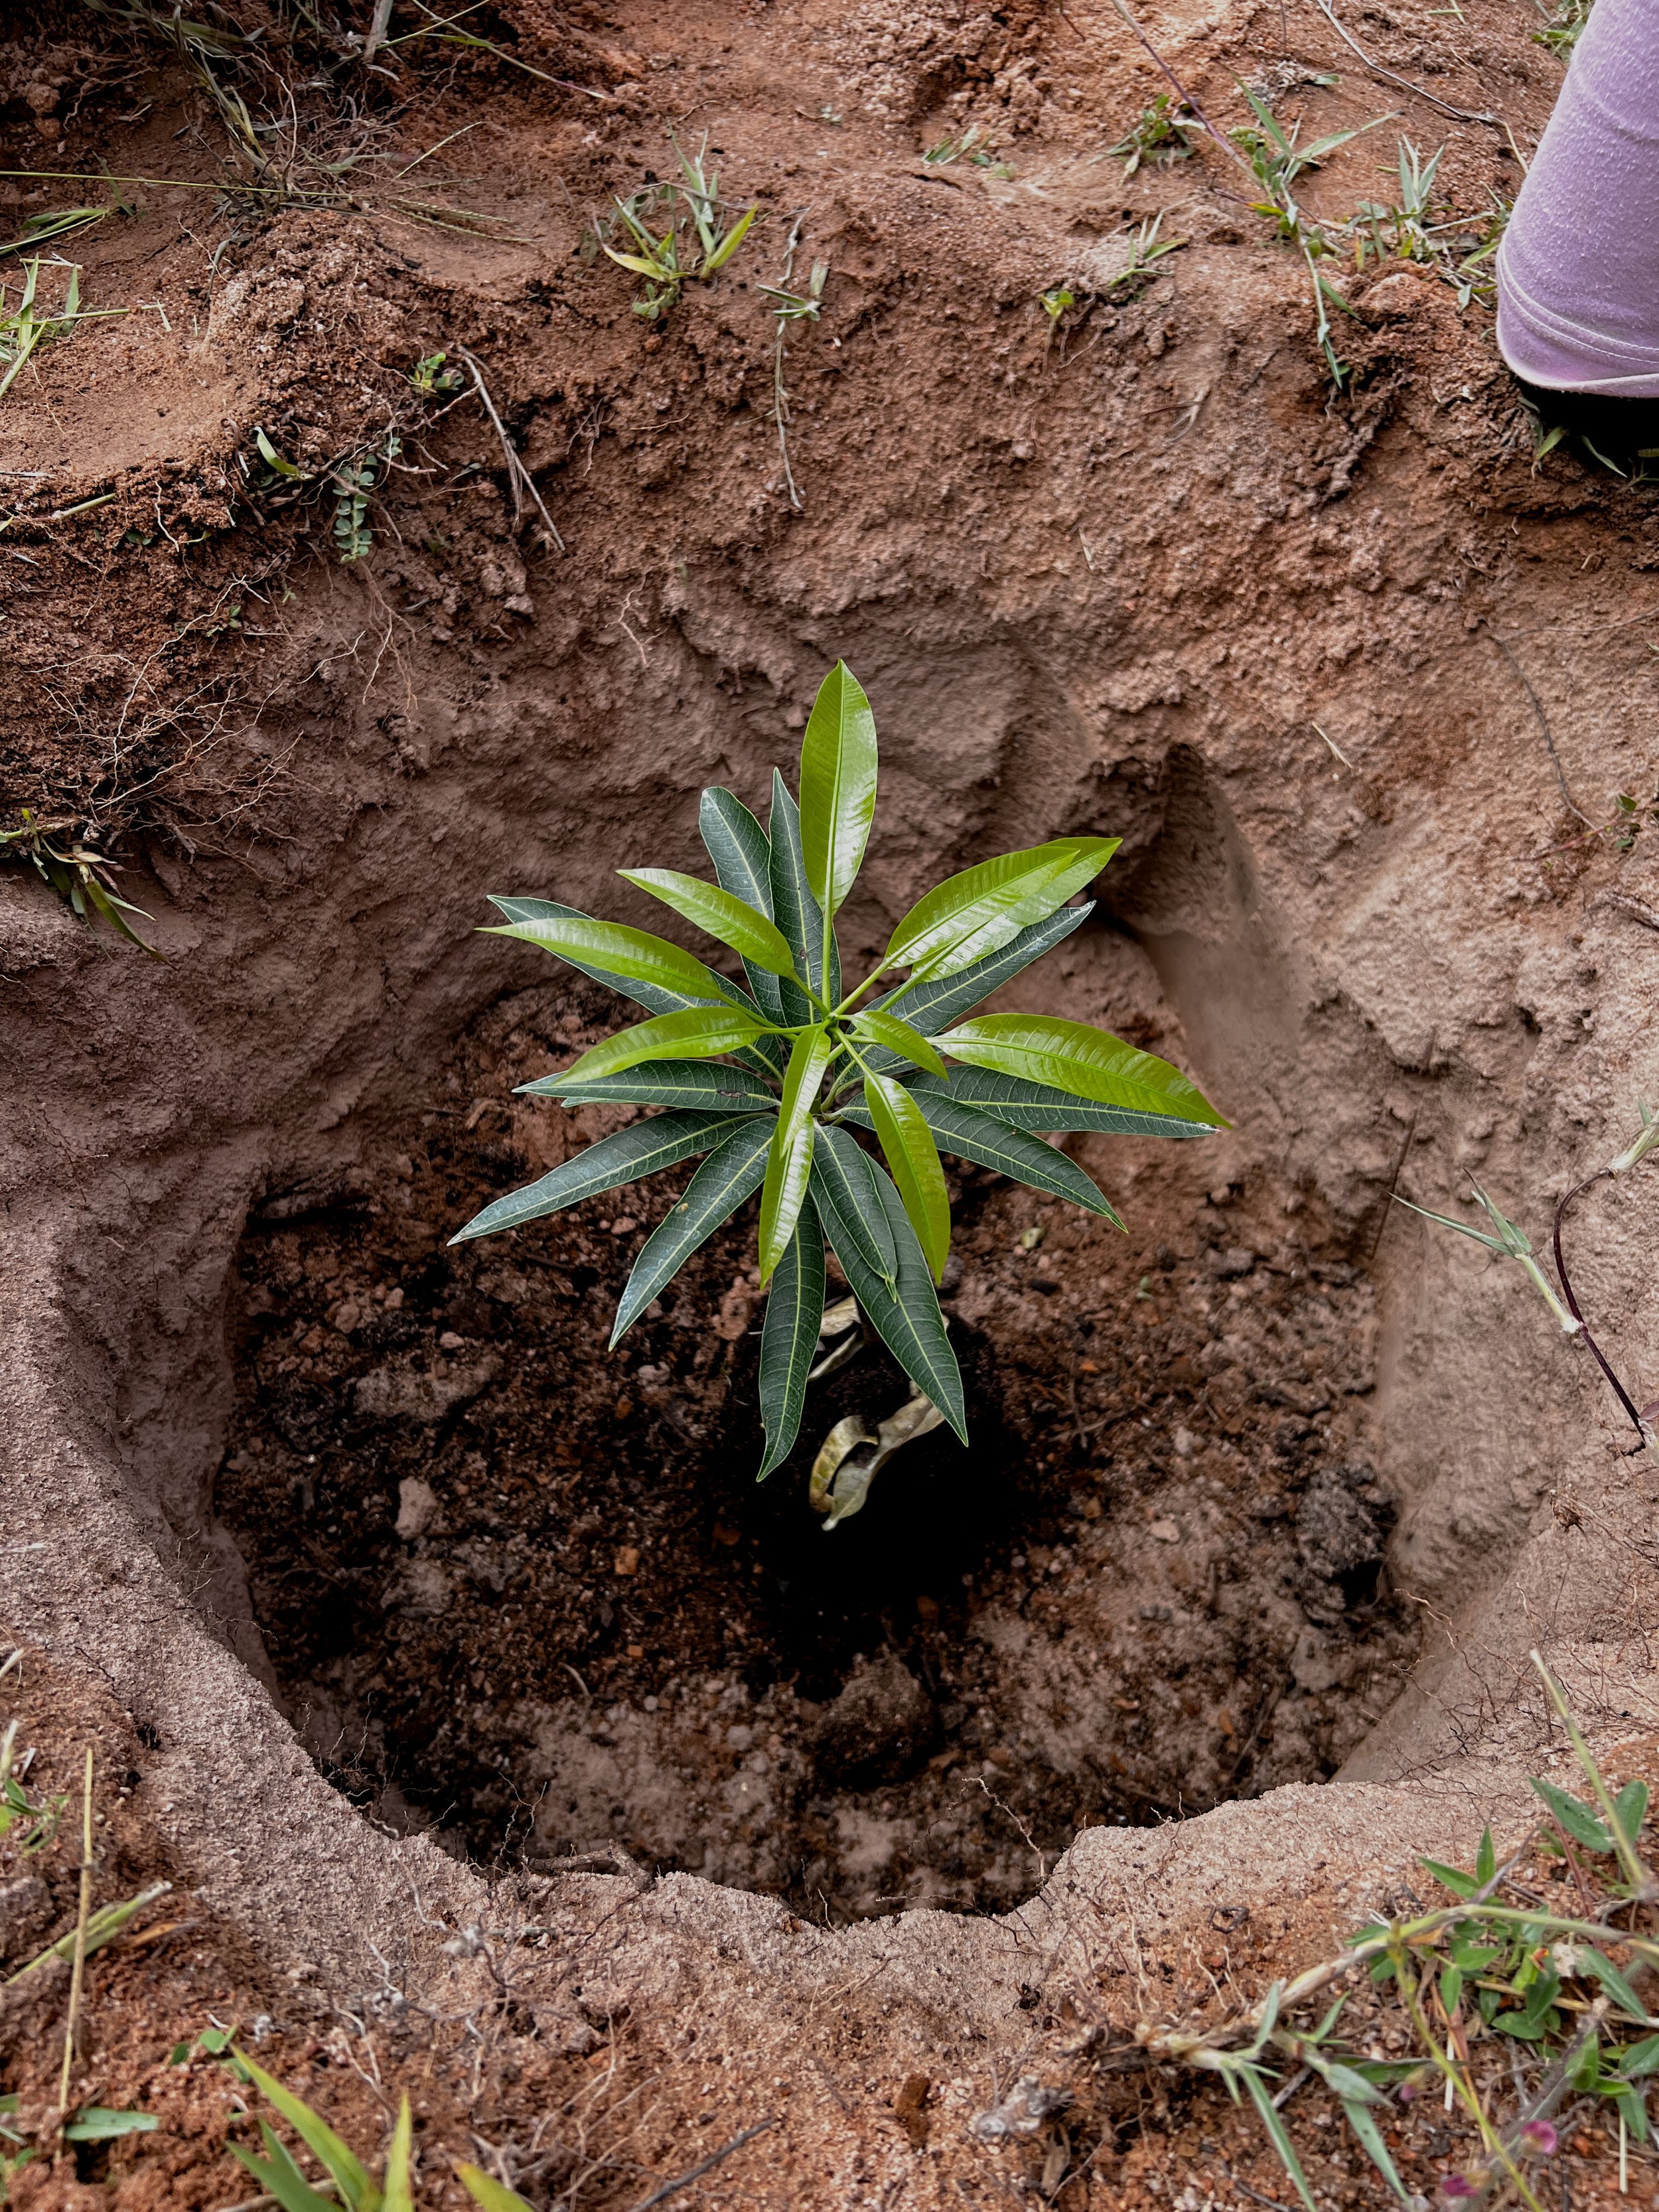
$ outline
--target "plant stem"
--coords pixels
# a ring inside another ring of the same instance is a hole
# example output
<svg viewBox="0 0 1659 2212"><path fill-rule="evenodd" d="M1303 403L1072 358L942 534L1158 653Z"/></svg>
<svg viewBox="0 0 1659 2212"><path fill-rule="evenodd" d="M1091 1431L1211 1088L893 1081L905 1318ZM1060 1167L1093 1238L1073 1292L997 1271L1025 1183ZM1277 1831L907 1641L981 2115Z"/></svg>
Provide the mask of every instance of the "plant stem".
<svg viewBox="0 0 1659 2212"><path fill-rule="evenodd" d="M93 1872L93 1812L94 1753L91 1745L86 1747L83 1798L82 1845L78 1910L69 2006L60 2085L59 2124L67 2120L73 2067L82 1996Z"/></svg>
<svg viewBox="0 0 1659 2212"><path fill-rule="evenodd" d="M1553 1237L1554 1264L1566 1307L1601 1371L1635 1427L1642 1444L1651 1447L1648 1429L1632 1398L1601 1350L1583 1316L1565 1267L1563 1249L1563 1226L1569 1206L1577 1197L1613 1170L1605 1168L1580 1181L1565 1193L1556 1208Z"/></svg>

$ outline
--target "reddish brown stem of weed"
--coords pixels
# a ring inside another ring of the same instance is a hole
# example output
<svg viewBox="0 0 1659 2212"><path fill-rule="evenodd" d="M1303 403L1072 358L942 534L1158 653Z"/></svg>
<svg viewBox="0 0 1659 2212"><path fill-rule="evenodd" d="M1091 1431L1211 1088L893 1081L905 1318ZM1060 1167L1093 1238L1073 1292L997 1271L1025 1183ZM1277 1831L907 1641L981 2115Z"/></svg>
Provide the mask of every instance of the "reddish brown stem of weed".
<svg viewBox="0 0 1659 2212"><path fill-rule="evenodd" d="M1565 1305L1575 1321L1578 1322L1583 1339L1636 1429L1640 1442L1645 1445L1648 1433L1639 1411L1597 1344L1580 1310L1565 1263L1562 1237L1565 1218L1571 1204L1580 1194L1601 1179L1607 1170L1599 1170L1571 1187L1559 1202L1554 1218L1553 1244L1555 1267Z"/></svg>

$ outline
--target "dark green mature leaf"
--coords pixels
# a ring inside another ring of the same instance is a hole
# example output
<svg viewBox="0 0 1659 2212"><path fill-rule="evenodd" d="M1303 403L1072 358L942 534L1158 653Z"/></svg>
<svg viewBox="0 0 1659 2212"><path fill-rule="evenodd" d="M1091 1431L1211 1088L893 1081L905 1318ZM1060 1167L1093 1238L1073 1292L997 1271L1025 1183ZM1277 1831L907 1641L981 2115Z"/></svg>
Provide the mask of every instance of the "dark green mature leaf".
<svg viewBox="0 0 1659 2212"><path fill-rule="evenodd" d="M1117 848L1121 840L1085 837L1057 839L1042 846L1000 855L945 880L917 903L895 928L884 957L884 964L910 966L933 978L951 975L1007 945L1021 930L1051 915L1097 874Z"/></svg>
<svg viewBox="0 0 1659 2212"><path fill-rule="evenodd" d="M1648 2025L1649 2015L1646 2009L1625 1976L1603 1954L1593 1948L1581 1948L1577 1952L1579 1974L1581 1978L1593 1978L1600 1983L1613 2001L1638 2023Z"/></svg>
<svg viewBox="0 0 1659 2212"><path fill-rule="evenodd" d="M896 1283L891 1289L866 1261L860 1239L848 1234L843 1217L831 1206L823 1223L860 1310L915 1387L938 1407L962 1442L967 1442L964 1401L959 1370L948 1340L927 1262L896 1190L880 1169L870 1163L897 1258Z"/></svg>
<svg viewBox="0 0 1659 2212"><path fill-rule="evenodd" d="M780 774L775 770L770 820L771 878L774 919L793 949L799 975L826 1006L837 1003L841 994L840 962L832 932L830 941L830 971L827 992L823 972L823 915L807 878L801 842L798 809ZM801 1011L789 1015L791 1024L812 1019L812 1008L798 986L785 981L781 987L786 1010L792 1005L792 993Z"/></svg>
<svg viewBox="0 0 1659 2212"><path fill-rule="evenodd" d="M942 1276L949 1252L951 1229L949 1197L932 1131L916 1101L899 1083L873 1073L866 1080L864 1098L890 1173L935 1282Z"/></svg>
<svg viewBox="0 0 1659 2212"><path fill-rule="evenodd" d="M611 1188L665 1170L696 1154L708 1152L733 1132L737 1117L717 1112L672 1112L641 1121L602 1139L532 1184L508 1194L485 1207L449 1240L453 1244L540 1218Z"/></svg>
<svg viewBox="0 0 1659 2212"><path fill-rule="evenodd" d="M782 1097L765 1173L759 1229L759 1266L763 1284L770 1279L793 1236L807 1190L813 1147L812 1108L833 1048L827 1030L818 1027L806 1030L795 1040L785 1075Z"/></svg>
<svg viewBox="0 0 1659 2212"><path fill-rule="evenodd" d="M971 1065L1052 1085L1094 1102L1155 1113L1211 1127L1229 1126L1186 1076L1170 1064L1093 1026L1050 1017L1013 1014L981 1016L944 1033L937 1041L943 1050Z"/></svg>
<svg viewBox="0 0 1659 2212"><path fill-rule="evenodd" d="M720 885L769 918L773 918L769 844L763 829L750 811L730 792L718 786L703 791L699 816L701 834ZM779 978L769 970L744 963L745 974L751 994L770 1018L781 1024L786 1018Z"/></svg>
<svg viewBox="0 0 1659 2212"><path fill-rule="evenodd" d="M802 1206L796 1231L775 1273L763 1323L759 1375L759 1395L766 1441L764 1455L757 1480L763 1480L788 1455L798 1434L808 1377L817 1342L824 1304L826 1273L823 1234L810 1194Z"/></svg>
<svg viewBox="0 0 1659 2212"><path fill-rule="evenodd" d="M793 974L792 950L768 915L759 912L745 901L720 886L676 871L647 869L617 871L622 878L658 899L720 942L739 952L747 966L754 965L777 976Z"/></svg>
<svg viewBox="0 0 1659 2212"><path fill-rule="evenodd" d="M738 987L710 970L711 989L697 994L667 989L613 972L566 951L559 956L581 973L643 1006L650 1014L659 1015L680 1011L693 1005L726 1004L741 1006L757 1002L769 1018L778 1018L780 1010L762 999L751 1002ZM556 920L587 921L592 918L559 902L537 898L491 896L491 902L512 922ZM762 1038L738 1056L758 1072L775 1073L781 1069L783 1056L775 1039Z"/></svg>
<svg viewBox="0 0 1659 2212"><path fill-rule="evenodd" d="M488 927L483 933L520 939L562 957L574 953L578 963L595 964L610 973L694 997L719 1000L729 995L712 970L690 953L665 939L627 926L593 919L543 916Z"/></svg>
<svg viewBox="0 0 1659 2212"><path fill-rule="evenodd" d="M652 1060L707 1059L742 1048L761 1033L762 1017L757 1012L722 1006L693 1006L674 1014L660 1016L617 1032L582 1054L566 1073L572 1083L592 1082Z"/></svg>
<svg viewBox="0 0 1659 2212"><path fill-rule="evenodd" d="M1599 1854L1611 1854L1615 1847L1610 1832L1590 1808L1553 1784L1534 1778L1530 1786L1549 1808L1566 1834L1576 1842Z"/></svg>
<svg viewBox="0 0 1659 2212"><path fill-rule="evenodd" d="M1024 929L1005 946L946 978L915 984L906 982L875 1003L874 1011L892 1010L930 1039L1071 934L1093 911L1093 902L1077 907L1064 907L1044 921ZM865 1056L878 1072L891 1073L903 1064L892 1054L878 1048Z"/></svg>
<svg viewBox="0 0 1659 2212"><path fill-rule="evenodd" d="M1177 1139L1198 1138L1210 1133L1205 1124L1079 1099L1054 1086L975 1067L953 1067L944 1085L922 1074L908 1081L919 1098L925 1090L949 1097L1019 1129L1036 1132L1086 1132Z"/></svg>
<svg viewBox="0 0 1659 2212"><path fill-rule="evenodd" d="M914 1085L910 1093L927 1122L940 1151L991 1169L1027 1186L1057 1195L1102 1216L1122 1230L1122 1218L1089 1176L1063 1153L1021 1130L934 1090ZM873 1126L862 1106L848 1109L844 1118L860 1126Z"/></svg>
<svg viewBox="0 0 1659 2212"><path fill-rule="evenodd" d="M896 1064L917 1066L943 1080L948 1073L945 1065L928 1039L907 1021L878 1007L863 1011L856 1017L855 1031L861 1043L866 1040L884 1048L887 1054Z"/></svg>
<svg viewBox="0 0 1659 2212"><path fill-rule="evenodd" d="M517 1087L520 1095L558 1097L563 1104L636 1104L743 1113L774 1109L778 1096L756 1073L719 1062L665 1060L641 1063L628 1070L592 1081L573 1082L567 1073L550 1075Z"/></svg>
<svg viewBox="0 0 1659 2212"><path fill-rule="evenodd" d="M874 811L878 781L878 750L875 725L866 696L842 660L837 662L820 688L804 733L799 764L799 817L806 879L822 911L832 917L844 902L861 866Z"/></svg>
<svg viewBox="0 0 1659 2212"><path fill-rule="evenodd" d="M682 1196L641 1248L619 1302L610 1342L613 1347L645 1308L672 1279L689 1257L761 1186L772 1135L770 1117L759 1117L738 1125L700 1165Z"/></svg>
<svg viewBox="0 0 1659 2212"><path fill-rule="evenodd" d="M825 1124L818 1128L813 1161L812 1189L827 1231L830 1212L838 1217L841 1236L858 1243L866 1267L891 1288L897 1280L897 1255L880 1196L874 1163L848 1130Z"/></svg>

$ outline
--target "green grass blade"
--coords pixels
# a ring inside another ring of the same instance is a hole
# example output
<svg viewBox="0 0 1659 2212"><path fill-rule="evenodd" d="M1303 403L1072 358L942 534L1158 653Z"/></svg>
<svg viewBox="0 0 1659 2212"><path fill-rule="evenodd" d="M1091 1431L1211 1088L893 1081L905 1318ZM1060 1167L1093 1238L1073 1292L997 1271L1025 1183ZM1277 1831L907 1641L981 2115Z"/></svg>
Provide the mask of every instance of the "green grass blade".
<svg viewBox="0 0 1659 2212"><path fill-rule="evenodd" d="M769 1115L740 1123L698 1167L682 1196L640 1250L618 1304L610 1341L612 1348L691 1255L761 1186L775 1125Z"/></svg>
<svg viewBox="0 0 1659 2212"><path fill-rule="evenodd" d="M739 952L746 963L777 976L793 975L793 956L789 946L769 917L722 887L675 871L646 869L617 871L623 879L656 897L720 942Z"/></svg>
<svg viewBox="0 0 1659 2212"><path fill-rule="evenodd" d="M878 781L878 746L874 720L866 696L843 661L838 661L821 685L804 732L799 763L799 827L807 882L823 914L832 918L844 902L861 866L874 814Z"/></svg>
<svg viewBox="0 0 1659 2212"><path fill-rule="evenodd" d="M809 1373L817 1346L824 1304L826 1273L823 1232L809 1194L801 1208L796 1231L774 1275L763 1324L758 1388L766 1443L757 1480L763 1480L789 1455L798 1435Z"/></svg>
<svg viewBox="0 0 1659 2212"><path fill-rule="evenodd" d="M1093 1026L1050 1017L1014 1014L981 1016L944 1033L937 1041L942 1049L969 1064L1048 1084L1097 1103L1126 1107L1213 1127L1229 1126L1188 1079L1169 1063Z"/></svg>
<svg viewBox="0 0 1659 2212"><path fill-rule="evenodd" d="M401 2099L398 2117L388 2152L384 2182L383 2212L414 2212L410 2174L412 2137L412 2117L409 2098L405 2093Z"/></svg>
<svg viewBox="0 0 1659 2212"><path fill-rule="evenodd" d="M474 2165L462 2163L456 2166L456 2175L483 2212L534 2212L524 2197Z"/></svg>
<svg viewBox="0 0 1659 2212"><path fill-rule="evenodd" d="M484 1208L448 1241L453 1244L538 1219L612 1188L661 1171L694 1155L709 1151L733 1132L734 1117L722 1113L675 1113L660 1115L604 1138L535 1182L509 1193Z"/></svg>
<svg viewBox="0 0 1659 2212"><path fill-rule="evenodd" d="M879 1167L869 1163L897 1259L896 1281L891 1289L867 1263L860 1240L848 1235L841 1215L829 1208L823 1224L860 1308L915 1386L938 1407L962 1442L967 1442L964 1401L959 1370L947 1337L927 1264L896 1191Z"/></svg>
<svg viewBox="0 0 1659 2212"><path fill-rule="evenodd" d="M872 1074L866 1079L864 1097L887 1164L934 1281L940 1279L950 1252L951 1218L948 1193L933 1133L917 1103L902 1086L886 1077Z"/></svg>
<svg viewBox="0 0 1659 2212"><path fill-rule="evenodd" d="M844 1239L856 1245L865 1267L892 1291L896 1290L898 1256L881 1198L874 1163L848 1130L823 1125L818 1131L814 1156L813 1185L828 1234L832 1214L837 1225L831 1239L839 1255Z"/></svg>
<svg viewBox="0 0 1659 2212"><path fill-rule="evenodd" d="M1395 2197L1408 2206L1413 2201L1400 2178L1376 2122L1364 2103L1351 2100L1341 2100L1342 2110L1357 2140Z"/></svg>
<svg viewBox="0 0 1659 2212"><path fill-rule="evenodd" d="M228 2145L232 2155L247 2170L263 2193L274 2198L283 2212L340 2212L339 2201L332 2196L322 2196L309 2185L289 2153L264 2122L260 2123L261 2133L270 2155L264 2160L240 2145Z"/></svg>
<svg viewBox="0 0 1659 2212"><path fill-rule="evenodd" d="M1283 2166L1296 2188L1308 2212L1319 2212L1292 2143L1279 2113L1274 2109L1270 2094L1259 2069L1254 2064L1240 2064L1238 2070Z"/></svg>
<svg viewBox="0 0 1659 2212"><path fill-rule="evenodd" d="M240 2068L283 2117L335 2180L350 2212L377 2212L380 2191L349 2147L310 2106L237 2048L235 2057Z"/></svg>

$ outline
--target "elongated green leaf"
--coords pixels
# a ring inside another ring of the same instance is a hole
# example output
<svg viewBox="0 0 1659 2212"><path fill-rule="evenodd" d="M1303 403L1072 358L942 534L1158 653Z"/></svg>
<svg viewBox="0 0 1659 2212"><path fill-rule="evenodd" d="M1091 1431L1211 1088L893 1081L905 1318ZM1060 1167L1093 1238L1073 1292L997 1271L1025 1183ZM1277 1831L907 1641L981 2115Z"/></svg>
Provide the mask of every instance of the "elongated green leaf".
<svg viewBox="0 0 1659 2212"><path fill-rule="evenodd" d="M774 1130L770 1117L759 1117L739 1124L700 1165L683 1194L641 1248L619 1302L610 1340L612 1347L693 1254L761 1185Z"/></svg>
<svg viewBox="0 0 1659 2212"><path fill-rule="evenodd" d="M672 870L623 870L620 876L659 899L706 933L741 954L746 962L776 975L793 975L792 951L771 919L722 887Z"/></svg>
<svg viewBox="0 0 1659 2212"><path fill-rule="evenodd" d="M730 991L701 960L666 940L623 925L595 920L544 917L489 927L483 933L500 934L531 943L562 957L570 953L605 971L695 997L714 1000L729 997Z"/></svg>
<svg viewBox="0 0 1659 2212"><path fill-rule="evenodd" d="M812 1108L833 1048L827 1030L817 1028L805 1031L794 1042L786 1072L781 1103L765 1173L759 1230L759 1261L762 1282L769 1280L793 1235L806 1192L813 1148Z"/></svg>
<svg viewBox="0 0 1659 2212"><path fill-rule="evenodd" d="M1648 2078L1659 2072L1659 2034L1644 2039L1620 2053L1617 2071L1621 2078L1632 2081Z"/></svg>
<svg viewBox="0 0 1659 2212"><path fill-rule="evenodd" d="M1649 2025L1649 2014L1624 1974L1600 1951L1591 1948L1582 1948L1577 1953L1580 1976L1593 1978L1601 1984L1613 2002L1639 2024Z"/></svg>
<svg viewBox="0 0 1659 2212"><path fill-rule="evenodd" d="M721 886L771 920L773 916L769 842L756 817L729 791L715 786L704 790L700 806L700 832ZM772 972L745 962L745 974L751 994L771 1019L782 1023L786 1016L779 979Z"/></svg>
<svg viewBox="0 0 1659 2212"><path fill-rule="evenodd" d="M311 2188L289 2152L263 2120L258 2124L269 2156L263 2160L240 2145L229 2144L232 2155L249 2172L263 2193L274 2198L285 2212L340 2212L340 2200L334 2196L325 2197Z"/></svg>
<svg viewBox="0 0 1659 2212"><path fill-rule="evenodd" d="M823 920L806 874L797 805L779 774L775 770L769 831L773 917L794 953L798 973L823 1005L837 1004L841 993L839 954L831 932L830 984L826 991L823 964ZM786 979L781 986L786 1010L796 1002L801 1011L789 1014L792 1025L812 1018L812 1010L803 992Z"/></svg>
<svg viewBox="0 0 1659 2212"><path fill-rule="evenodd" d="M647 1061L609 1077L573 1084L567 1073L556 1073L517 1087L520 1096L556 1097L566 1105L628 1103L737 1112L772 1110L777 1105L777 1094L754 1072L719 1062Z"/></svg>
<svg viewBox="0 0 1659 2212"><path fill-rule="evenodd" d="M690 1007L680 1012L657 1017L617 1032L581 1054L565 1073L573 1085L589 1083L652 1060L706 1059L738 1048L760 1034L762 1017L732 1007Z"/></svg>
<svg viewBox="0 0 1659 2212"><path fill-rule="evenodd" d="M1614 1849L1613 1838L1604 1825L1589 1808L1552 1783L1534 1778L1530 1786L1553 1813L1563 1829L1572 1840L1599 1854L1611 1854Z"/></svg>
<svg viewBox="0 0 1659 2212"><path fill-rule="evenodd" d="M936 1091L915 1085L910 1091L941 1152L993 1170L1022 1183L1073 1202L1123 1228L1121 1218L1091 1177L1066 1155L1033 1136ZM866 1109L854 1106L843 1118L861 1126L873 1126Z"/></svg>
<svg viewBox="0 0 1659 2212"><path fill-rule="evenodd" d="M763 1480L787 1456L798 1435L808 1377L823 1318L826 1276L823 1234L810 1194L803 1204L795 1231L775 1273L763 1323L759 1375L759 1393L766 1448L757 1480Z"/></svg>
<svg viewBox="0 0 1659 2212"><path fill-rule="evenodd" d="M896 1012L930 1039L1070 935L1093 912L1093 902L1076 907L1064 907L1043 921L1030 926L994 952L947 977L929 982L906 982L876 1002L873 1011ZM866 1056L879 1072L890 1073L904 1063L879 1048Z"/></svg>
<svg viewBox="0 0 1659 2212"><path fill-rule="evenodd" d="M1164 1114L1154 1114L1080 1099L1052 1085L975 1067L954 1066L944 1084L921 1074L908 1085L919 1097L924 1091L944 1094L1018 1128L1029 1131L1085 1132L1176 1139L1199 1138L1210 1133L1206 1126Z"/></svg>
<svg viewBox="0 0 1659 2212"><path fill-rule="evenodd" d="M1319 2212L1297 2155L1281 2117L1273 2106L1271 2094L1258 2067L1244 2063L1238 2069L1285 2172L1296 2188L1308 2212Z"/></svg>
<svg viewBox="0 0 1659 2212"><path fill-rule="evenodd" d="M947 1336L927 1262L898 1194L889 1179L873 1162L869 1164L897 1257L896 1284L890 1287L866 1261L862 1239L848 1235L842 1215L831 1206L821 1218L860 1309L916 1388L939 1409L962 1443L967 1442L964 1401L959 1370Z"/></svg>
<svg viewBox="0 0 1659 2212"><path fill-rule="evenodd" d="M873 1073L866 1081L864 1097L893 1179L935 1282L942 1276L949 1251L951 1223L948 1194L933 1136L917 1103L900 1084Z"/></svg>
<svg viewBox="0 0 1659 2212"><path fill-rule="evenodd" d="M892 1291L897 1281L897 1254L881 1198L874 1163L848 1130L824 1124L817 1130L811 1185L827 1234L832 1213L837 1224L831 1238L839 1255L846 1240L857 1245L866 1267Z"/></svg>
<svg viewBox="0 0 1659 2212"><path fill-rule="evenodd" d="M1496 1874L1498 1862L1495 1845L1491 1827L1487 1826L1484 1830L1476 1854L1474 1871L1478 1884L1483 1887L1492 1881ZM1644 1788L1644 1800L1645 1803L1645 1791Z"/></svg>
<svg viewBox="0 0 1659 2212"><path fill-rule="evenodd" d="M707 971L708 988L697 993L672 990L619 975L566 950L560 957L583 974L640 1004L654 1016L676 1012L694 1005L726 1004L746 1006L751 1003L741 989L712 970ZM587 921L592 918L557 902L533 898L492 896L491 902L512 923L564 920ZM776 1073L781 1069L783 1056L777 1040L763 1037L739 1055L744 1063L763 1073ZM758 1002L769 1018L777 1018L779 1009L762 999Z"/></svg>
<svg viewBox="0 0 1659 2212"><path fill-rule="evenodd" d="M1451 1891L1454 1895L1466 1899L1474 1897L1481 1885L1474 1875L1433 1859L1421 1856L1418 1863L1435 1880Z"/></svg>
<svg viewBox="0 0 1659 2212"><path fill-rule="evenodd" d="M483 2212L534 2212L526 2199L498 2180L474 2165L459 2162L455 2170L458 2177Z"/></svg>
<svg viewBox="0 0 1659 2212"><path fill-rule="evenodd" d="M406 2093L401 2098L399 2114L388 2151L384 2185L383 2212L414 2212L411 2183L412 2120L410 2100Z"/></svg>
<svg viewBox="0 0 1659 2212"><path fill-rule="evenodd" d="M844 902L861 865L874 813L878 779L878 749L874 720L866 695L843 661L838 661L822 684L805 730L799 763L799 814L801 841L808 884L822 911L831 918Z"/></svg>
<svg viewBox="0 0 1659 2212"><path fill-rule="evenodd" d="M942 1079L948 1074L945 1065L928 1039L907 1021L877 1007L861 1012L855 1020L855 1032L861 1042L866 1039L885 1048L896 1061L919 1066Z"/></svg>
<svg viewBox="0 0 1659 2212"><path fill-rule="evenodd" d="M709 1151L734 1131L736 1116L717 1112L672 1112L653 1117L604 1138L535 1182L507 1194L481 1211L449 1240L452 1244L516 1226L547 1216L614 1188L661 1171L692 1156Z"/></svg>
<svg viewBox="0 0 1659 2212"><path fill-rule="evenodd" d="M1614 1809L1626 1835L1634 1844L1646 1819L1650 1798L1649 1788L1645 1782L1637 1779L1625 1784L1614 1799Z"/></svg>
<svg viewBox="0 0 1659 2212"><path fill-rule="evenodd" d="M238 2066L289 2124L338 2185L343 2202L351 2209L378 2203L380 2192L358 2160L345 2143L313 2110L240 2050L235 2050Z"/></svg>
<svg viewBox="0 0 1659 2212"><path fill-rule="evenodd" d="M896 927L884 956L884 964L910 966L930 978L949 975L1007 945L1021 930L1049 916L1100 872L1121 841L1086 837L1062 839L993 859L945 880L916 904Z"/></svg>
<svg viewBox="0 0 1659 2212"><path fill-rule="evenodd" d="M1376 2119L1363 2101L1341 2099L1343 2112L1357 2140L1395 2197L1408 2206L1414 2201L1399 2176Z"/></svg>
<svg viewBox="0 0 1659 2212"><path fill-rule="evenodd" d="M63 2130L64 2140L75 2142L100 2142L118 2139L131 2134L155 2131L161 2124L156 2116L138 2111L113 2109L88 2106L80 2108L74 2120Z"/></svg>
<svg viewBox="0 0 1659 2212"><path fill-rule="evenodd" d="M1169 1063L1093 1026L1048 1017L1014 1014L980 1016L946 1032L938 1041L943 1050L969 1064L1049 1085L1093 1101L1213 1127L1230 1127L1186 1076Z"/></svg>

